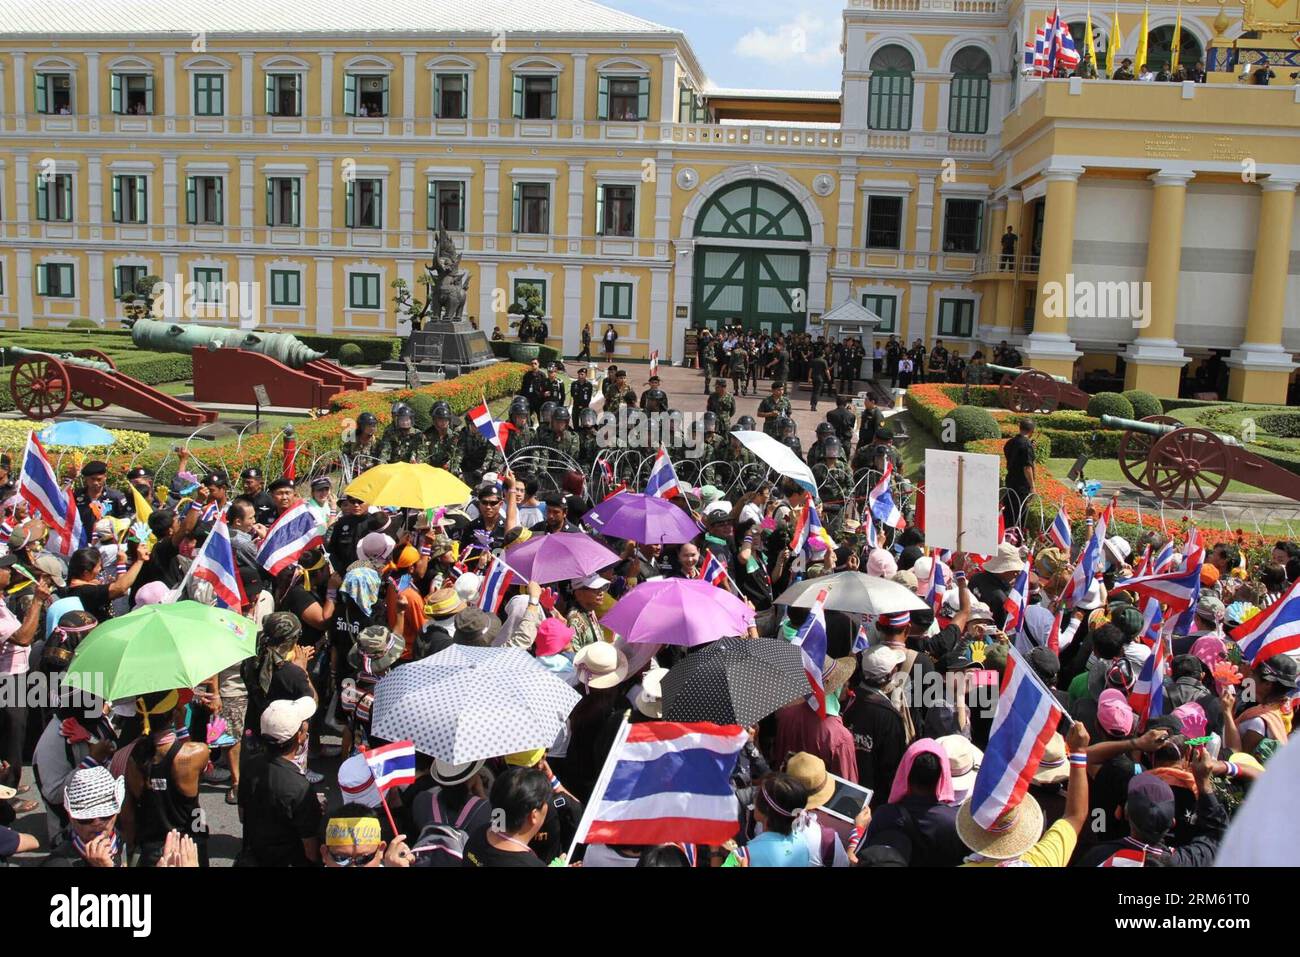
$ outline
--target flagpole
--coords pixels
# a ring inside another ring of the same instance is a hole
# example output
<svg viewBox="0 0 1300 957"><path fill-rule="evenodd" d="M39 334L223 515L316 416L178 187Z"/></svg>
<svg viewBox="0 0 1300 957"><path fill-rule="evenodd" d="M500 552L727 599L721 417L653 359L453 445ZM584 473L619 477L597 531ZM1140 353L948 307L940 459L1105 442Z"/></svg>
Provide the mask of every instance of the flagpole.
<svg viewBox="0 0 1300 957"><path fill-rule="evenodd" d="M574 852L579 844L584 842L591 820L595 814L595 810L603 799L618 759L618 755L630 732L629 711L625 710L623 718L594 787L588 800L584 807L584 811L572 841L565 855L565 865L571 864Z"/></svg>
<svg viewBox="0 0 1300 957"><path fill-rule="evenodd" d="M1077 723L1060 704L1051 690L1043 682L1026 661L1015 648L1013 643L1008 644L1008 655L1016 660L1017 668L1022 670L1027 679L1033 683L1055 704L1062 715L1068 722L1070 727Z"/></svg>

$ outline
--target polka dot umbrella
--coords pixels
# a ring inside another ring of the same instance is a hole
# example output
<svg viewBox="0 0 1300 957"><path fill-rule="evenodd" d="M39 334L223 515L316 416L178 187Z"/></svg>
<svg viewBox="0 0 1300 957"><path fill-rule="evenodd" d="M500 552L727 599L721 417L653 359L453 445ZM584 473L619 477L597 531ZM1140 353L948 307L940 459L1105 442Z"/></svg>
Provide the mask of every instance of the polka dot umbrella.
<svg viewBox="0 0 1300 957"><path fill-rule="evenodd" d="M662 682L664 720L685 722L702 721L750 726L782 707L811 693L811 687L805 673L799 648L782 640L723 638L691 652L668 672Z"/></svg>

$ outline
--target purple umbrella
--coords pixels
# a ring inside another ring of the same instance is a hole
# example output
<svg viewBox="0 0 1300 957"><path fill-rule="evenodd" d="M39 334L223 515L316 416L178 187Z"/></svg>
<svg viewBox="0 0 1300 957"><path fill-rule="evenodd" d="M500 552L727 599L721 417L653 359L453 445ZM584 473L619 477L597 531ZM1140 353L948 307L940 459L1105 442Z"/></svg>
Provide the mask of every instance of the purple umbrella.
<svg viewBox="0 0 1300 957"><path fill-rule="evenodd" d="M700 535L703 531L689 515L668 499L640 493L622 492L602 502L583 516L583 522L601 534L642 544L679 544L691 541Z"/></svg>
<svg viewBox="0 0 1300 957"><path fill-rule="evenodd" d="M528 541L510 548L501 555L507 566L526 581L534 581L543 584L584 577L616 564L620 557L587 535L575 532L556 532L532 536Z"/></svg>
<svg viewBox="0 0 1300 957"><path fill-rule="evenodd" d="M729 592L706 581L677 578L649 580L637 585L621 598L601 619L601 625L635 643L649 642L690 647L707 643L724 637L745 635L754 621L754 612L746 603Z"/></svg>

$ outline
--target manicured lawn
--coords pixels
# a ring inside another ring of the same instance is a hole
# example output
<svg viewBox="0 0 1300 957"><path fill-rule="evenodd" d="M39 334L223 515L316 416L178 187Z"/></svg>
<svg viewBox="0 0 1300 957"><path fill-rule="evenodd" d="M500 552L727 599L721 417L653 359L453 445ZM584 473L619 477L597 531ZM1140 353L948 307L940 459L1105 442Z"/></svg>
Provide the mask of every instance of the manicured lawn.
<svg viewBox="0 0 1300 957"><path fill-rule="evenodd" d="M1089 459L1083 474L1087 480L1095 480L1128 484L1128 479L1124 476L1117 459ZM1068 484L1067 476L1075 461L1071 458L1053 458L1049 460L1049 468L1053 475ZM1231 481L1226 492L1259 493L1263 490L1251 485L1236 481Z"/></svg>

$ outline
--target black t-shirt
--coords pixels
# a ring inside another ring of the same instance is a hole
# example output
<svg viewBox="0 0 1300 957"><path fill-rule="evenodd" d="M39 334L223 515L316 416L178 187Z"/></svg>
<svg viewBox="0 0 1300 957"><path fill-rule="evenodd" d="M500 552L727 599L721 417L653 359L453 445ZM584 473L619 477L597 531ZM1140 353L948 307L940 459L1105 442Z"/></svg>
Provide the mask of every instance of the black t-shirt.
<svg viewBox="0 0 1300 957"><path fill-rule="evenodd" d="M1005 450L1008 471L1007 476L1007 487L1015 489L1025 489L1029 488L1029 482L1025 475L1025 469L1034 464L1034 451L1032 441L1023 435L1018 435L1006 443Z"/></svg>
<svg viewBox="0 0 1300 957"><path fill-rule="evenodd" d="M240 862L260 866L309 866L302 841L317 836L322 812L319 800L307 780L288 759L277 756L272 758L259 757L248 760L243 769L238 802L243 818L243 846Z"/></svg>
<svg viewBox="0 0 1300 957"><path fill-rule="evenodd" d="M103 584L82 584L68 587L62 591L62 597L75 597L79 599L85 611L95 617L97 621L103 622L111 617L111 603L108 586Z"/></svg>
<svg viewBox="0 0 1300 957"><path fill-rule="evenodd" d="M299 641L299 645L308 646L317 644L323 636L323 632L319 629L308 624L303 617L303 613L312 606L320 603L319 598L300 583L295 583L281 603L281 610L288 611L294 614L302 624L302 631Z"/></svg>
<svg viewBox="0 0 1300 957"><path fill-rule="evenodd" d="M357 559L356 547L359 541L358 530L364 527L369 519L369 515L348 515L340 518L335 522L330 532L327 549L332 567L341 574Z"/></svg>
<svg viewBox="0 0 1300 957"><path fill-rule="evenodd" d="M258 668L257 658L248 658L241 665L241 677L248 691L245 721L245 727L259 732L261 714L272 700L295 700L312 695L312 686L306 671L297 664L285 664L273 671L268 691L263 693L257 681Z"/></svg>
<svg viewBox="0 0 1300 957"><path fill-rule="evenodd" d="M132 597L146 584L156 581L162 581L169 589L178 586L183 576L179 562L179 547L169 538L164 538L156 543L150 552L149 559L143 564L132 589Z"/></svg>
<svg viewBox="0 0 1300 957"><path fill-rule="evenodd" d="M575 834L583 812L583 805L577 800L558 793L553 793L547 811L547 816L541 828L528 845L545 864L565 853Z"/></svg>
<svg viewBox="0 0 1300 957"><path fill-rule="evenodd" d="M488 843L488 828L483 828L470 835L465 847L463 867L545 867L547 866L534 852L512 851L503 851Z"/></svg>

